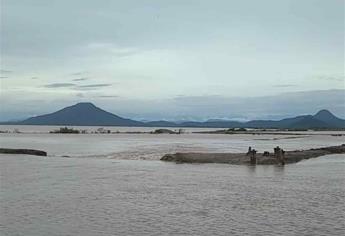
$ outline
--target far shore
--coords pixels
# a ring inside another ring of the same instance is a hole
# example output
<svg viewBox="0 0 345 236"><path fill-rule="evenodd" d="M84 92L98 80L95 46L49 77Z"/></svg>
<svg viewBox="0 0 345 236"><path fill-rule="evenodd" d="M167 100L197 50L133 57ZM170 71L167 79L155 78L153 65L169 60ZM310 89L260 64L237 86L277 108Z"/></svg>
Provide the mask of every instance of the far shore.
<svg viewBox="0 0 345 236"><path fill-rule="evenodd" d="M259 135L306 135L307 131L309 135L324 135L341 136L345 136L345 134L340 134L318 133L314 133L314 134L311 132L318 132L323 131L321 132L334 131L344 131L342 130L331 130L333 129L325 130L308 130L288 129L238 129L220 129L218 130L204 131L200 131L194 132L192 133L205 134L227 134L231 135L232 134L238 134Z"/></svg>
<svg viewBox="0 0 345 236"><path fill-rule="evenodd" d="M154 128L151 130L130 130L124 131L116 130L115 127L98 127L87 129L82 128L77 126L65 126L57 129L53 129L44 131L29 131L21 130L17 127L10 130L8 129L4 130L0 129L0 134L45 134L78 134L82 135L93 134L102 134L106 135L113 134L168 134L176 135L183 134L211 134L234 135L279 135L283 136L290 135L296 136L313 135L338 136L345 136L344 129L306 129L253 129L237 128L221 129L209 128L209 130L206 128L201 128L205 130L193 130L198 128L193 127L175 128L170 127L162 128ZM140 127L129 127L132 128L140 128ZM291 137L294 138L299 138L297 137ZM141 127L144 128L148 127Z"/></svg>

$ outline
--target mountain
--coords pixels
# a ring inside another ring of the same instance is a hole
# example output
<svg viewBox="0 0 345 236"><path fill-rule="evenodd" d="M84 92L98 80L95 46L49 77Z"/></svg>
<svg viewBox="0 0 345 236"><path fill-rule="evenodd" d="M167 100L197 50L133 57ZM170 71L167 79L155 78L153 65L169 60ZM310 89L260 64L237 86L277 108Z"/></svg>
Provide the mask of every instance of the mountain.
<svg viewBox="0 0 345 236"><path fill-rule="evenodd" d="M303 119L299 120L292 124L292 128L301 129L321 128L338 128L333 125L329 124L328 124L325 122L321 121L317 119L312 116L305 116Z"/></svg>
<svg viewBox="0 0 345 236"><path fill-rule="evenodd" d="M333 128L331 129L341 128L345 128L345 120L336 117L331 113L329 112L333 118L327 117L329 116L323 118L325 119L321 119L317 116L318 112L315 116L309 115L299 116L291 118L288 118L276 121L272 120L255 120L242 123L242 127L249 128L267 128L290 129L311 129L315 128L320 129L326 128L325 129Z"/></svg>
<svg viewBox="0 0 345 236"><path fill-rule="evenodd" d="M331 124L337 127L345 127L345 120L339 118L333 115L330 111L326 110L320 110L320 111L316 113L313 117L318 120L324 122L328 124Z"/></svg>
<svg viewBox="0 0 345 236"><path fill-rule="evenodd" d="M280 120L254 120L246 122L231 121L225 120L209 120L204 122L188 121L177 124L177 123L165 121L155 121L146 123L147 126L156 127L187 127L210 128L266 128L289 129L328 129L345 128L345 120L339 118L335 116L330 112L326 110L322 110L314 115L304 115L291 118L287 118Z"/></svg>
<svg viewBox="0 0 345 236"><path fill-rule="evenodd" d="M180 126L187 127L192 127L209 128L227 128L242 127L243 125L243 123L235 121L226 121L222 120L220 121L215 121L197 122L184 122L180 124Z"/></svg>
<svg viewBox="0 0 345 236"><path fill-rule="evenodd" d="M120 117L108 112L101 109L97 107L91 103L78 103L78 104L64 108L60 110L53 113L34 117L25 120L17 123L23 125L64 125L87 126L144 126L144 123Z"/></svg>
<svg viewBox="0 0 345 236"><path fill-rule="evenodd" d="M335 116L327 110L322 110L314 115L307 115L299 116L291 118L287 118L280 120L275 121L273 120L254 120L238 124L234 123L227 123L228 127L227 125L222 127L237 128L241 127L246 128L268 128L291 129L311 129L316 128L320 129L325 128L325 129L330 128L345 128L345 120L339 118ZM211 127L216 127L215 125ZM204 125L200 126L201 127Z"/></svg>
<svg viewBox="0 0 345 236"><path fill-rule="evenodd" d="M267 128L290 129L311 129L315 128L322 129L330 129L345 128L345 120L339 118L335 116L328 110L321 110L314 115L305 115L279 120L255 120L244 122L225 120L209 120L204 122L188 121L179 123L168 121L161 121L141 122L123 118L103 110L90 103L78 103L78 104L64 108L56 112L49 114L34 117L18 122L8 122L5 124L34 125L62 125L85 126L130 126L153 127L189 127L212 128Z"/></svg>

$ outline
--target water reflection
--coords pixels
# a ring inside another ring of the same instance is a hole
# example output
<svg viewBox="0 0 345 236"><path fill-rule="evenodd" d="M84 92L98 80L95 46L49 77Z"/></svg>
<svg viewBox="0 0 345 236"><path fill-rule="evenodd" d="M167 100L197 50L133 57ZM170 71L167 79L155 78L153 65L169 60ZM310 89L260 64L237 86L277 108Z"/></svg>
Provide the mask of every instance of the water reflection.
<svg viewBox="0 0 345 236"><path fill-rule="evenodd" d="M257 165L247 165L249 166L244 166L244 167L249 175L252 176L256 176Z"/></svg>
<svg viewBox="0 0 345 236"><path fill-rule="evenodd" d="M273 172L274 176L283 176L284 174L284 170L285 172L286 165L274 165L272 166L273 168Z"/></svg>
<svg viewBox="0 0 345 236"><path fill-rule="evenodd" d="M282 165L244 165L243 167L246 171L246 172L249 176L253 177L261 175L265 175L282 176L284 175L284 173L286 166Z"/></svg>

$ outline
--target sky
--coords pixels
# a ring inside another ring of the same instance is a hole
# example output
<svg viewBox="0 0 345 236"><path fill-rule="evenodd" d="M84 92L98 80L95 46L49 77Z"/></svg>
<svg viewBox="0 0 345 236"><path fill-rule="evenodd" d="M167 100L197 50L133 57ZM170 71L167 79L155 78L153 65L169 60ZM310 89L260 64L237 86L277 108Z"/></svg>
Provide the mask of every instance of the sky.
<svg viewBox="0 0 345 236"><path fill-rule="evenodd" d="M187 119L200 120L215 118L229 119L280 118L293 115L314 113L323 108L329 109L340 117L345 117L344 36L344 0L263 0L259 1L245 0L168 0L129 0L125 1L109 0L1 0L1 23L0 120L16 120L53 111L78 102L92 102L101 107L116 114L140 120L183 120Z"/></svg>

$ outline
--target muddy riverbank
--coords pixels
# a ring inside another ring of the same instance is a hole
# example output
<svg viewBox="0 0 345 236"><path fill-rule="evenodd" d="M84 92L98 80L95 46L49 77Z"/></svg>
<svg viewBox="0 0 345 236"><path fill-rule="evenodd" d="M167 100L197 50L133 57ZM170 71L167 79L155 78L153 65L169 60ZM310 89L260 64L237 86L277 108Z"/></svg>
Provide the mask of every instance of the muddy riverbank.
<svg viewBox="0 0 345 236"><path fill-rule="evenodd" d="M250 164L250 156L245 153L177 153L173 154L168 154L164 155L161 159L163 161L167 161L179 163L213 163L236 164ZM286 164L298 162L305 159L314 158L330 154L338 154L345 153L345 144L341 144L343 145L320 148L304 150L286 151L284 159ZM273 152L265 155L262 153L256 153L256 164L265 165L280 164L279 159L278 161Z"/></svg>

